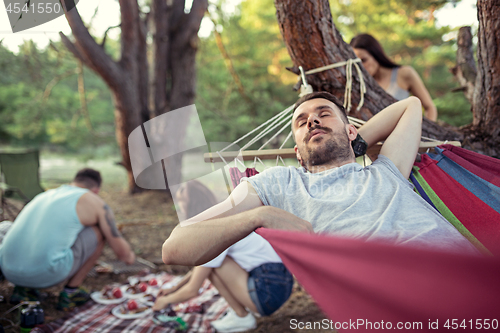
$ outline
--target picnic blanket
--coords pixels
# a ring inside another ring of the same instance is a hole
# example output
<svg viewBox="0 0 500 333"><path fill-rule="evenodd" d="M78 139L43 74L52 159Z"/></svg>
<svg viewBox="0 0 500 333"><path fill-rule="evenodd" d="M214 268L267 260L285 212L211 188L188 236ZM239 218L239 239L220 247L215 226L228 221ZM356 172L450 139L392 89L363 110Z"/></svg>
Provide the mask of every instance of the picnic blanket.
<svg viewBox="0 0 500 333"><path fill-rule="evenodd" d="M156 324L152 321L153 314L149 314L144 317L136 319L120 319L115 316L111 312L118 304L102 305L91 300L86 304L76 309L65 317L39 327L44 332L71 333L82 332L117 333L125 332L144 333L167 332L175 332L174 330L163 327ZM228 305L224 298L220 297L217 290L207 279L201 289L201 293L196 297L182 304L185 306L193 304L201 304L204 310L202 314L198 313L184 313L178 310L177 315L183 319L187 324L188 328L187 332L216 332L210 325L210 322L219 318L227 311ZM156 274L156 278L160 281L175 283L182 278L178 276L174 276L164 273Z"/></svg>

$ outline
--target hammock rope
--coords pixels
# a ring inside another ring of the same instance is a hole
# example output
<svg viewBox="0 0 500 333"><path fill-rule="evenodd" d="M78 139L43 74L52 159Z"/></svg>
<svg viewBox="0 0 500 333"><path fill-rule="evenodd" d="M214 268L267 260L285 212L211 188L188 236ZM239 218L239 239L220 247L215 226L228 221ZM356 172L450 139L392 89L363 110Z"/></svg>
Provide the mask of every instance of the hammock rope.
<svg viewBox="0 0 500 333"><path fill-rule="evenodd" d="M259 148L258 149L258 150L262 150L265 146L275 138L282 132L287 128L291 127L290 126L290 122L286 122L284 126L278 131L267 141Z"/></svg>
<svg viewBox="0 0 500 333"><path fill-rule="evenodd" d="M274 121L276 119L280 118L287 113L288 113L293 109L294 105L292 105L278 114L268 120L254 129L238 139L222 149L218 152L223 152L229 148L230 147L236 144L261 128L269 123Z"/></svg>
<svg viewBox="0 0 500 333"><path fill-rule="evenodd" d="M286 122L286 127L290 123L292 114L288 114L290 115L286 115L283 119L279 120L278 120L273 124L272 124L267 128L260 133L249 142L241 148L241 150L245 150L259 140L275 129L281 125Z"/></svg>
<svg viewBox="0 0 500 333"><path fill-rule="evenodd" d="M221 153L245 139L260 130L253 138L239 149L240 152L244 151L269 134L281 126L281 128L259 147L256 151L261 151L287 128L291 125L292 111L295 105L291 105L279 113L244 135L220 150L216 152L221 161L228 165ZM300 74L302 81L300 96L314 92L312 86L307 83L306 75L318 73L343 66L346 66L346 84L344 96L344 106L348 113L351 108L352 90L353 77L352 79L352 67L354 66L358 74L360 83L360 101L356 110L360 110L364 102L364 95L366 92L366 87L362 72L358 64L362 61L358 58L346 60L306 71L299 65ZM358 128L362 126L367 122L360 119L348 116L349 122ZM422 141L427 141L439 144L443 144L443 142L438 140L422 136ZM292 135L291 131L278 149L281 151ZM265 165L259 157L255 156L253 163L253 167L255 167L257 160L263 165ZM276 156L276 166L280 160L285 164L282 157L278 153Z"/></svg>
<svg viewBox="0 0 500 333"><path fill-rule="evenodd" d="M360 83L360 101L355 111L359 111L364 103L364 95L366 92L366 87L363 75L360 68L358 64L361 62L361 59L357 58L355 59L350 59L332 64L324 66L309 70L304 72L302 66L299 66L303 83L301 87L301 92L299 96L300 97L309 93L312 93L312 88L307 82L305 75L308 75L318 73L343 66L346 66L346 80L344 98L344 107L349 114L352 106L351 104L352 94L352 66L354 66L358 74L359 79Z"/></svg>
<svg viewBox="0 0 500 333"><path fill-rule="evenodd" d="M344 106L349 113L351 106L352 82L352 66L355 67L360 79L360 90L361 98L357 110L360 109L364 102L364 93L366 92L366 88L363 76L358 64L361 60L356 58L317 68L306 71L299 65L300 74L302 78L301 94L298 96L302 96L313 92L312 86L307 83L306 75L314 74L331 69L343 66L346 66L346 87L344 99ZM243 140L255 132L267 125L261 132L240 149L242 151L246 149L262 138L281 124L283 124L287 118L291 116L289 113L293 109L294 105L292 105L278 114L238 139L222 149L217 153L226 151L229 148ZM270 139L261 146L258 150L262 149L285 129L289 125L288 123ZM351 117L349 118L356 119Z"/></svg>

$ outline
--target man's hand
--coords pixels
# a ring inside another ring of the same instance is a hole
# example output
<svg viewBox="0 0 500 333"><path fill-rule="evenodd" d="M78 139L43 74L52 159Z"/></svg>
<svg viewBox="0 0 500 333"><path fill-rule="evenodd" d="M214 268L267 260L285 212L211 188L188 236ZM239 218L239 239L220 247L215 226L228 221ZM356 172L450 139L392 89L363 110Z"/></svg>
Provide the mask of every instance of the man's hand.
<svg viewBox="0 0 500 333"><path fill-rule="evenodd" d="M159 297L162 296L166 296L176 291L177 289L176 287L172 287L172 288L161 289L158 294L157 296Z"/></svg>
<svg viewBox="0 0 500 333"><path fill-rule="evenodd" d="M135 253L131 250L130 251L128 257L123 261L128 265L130 265L134 263L136 259Z"/></svg>
<svg viewBox="0 0 500 333"><path fill-rule="evenodd" d="M152 308L153 311L159 311L165 308L170 304L169 297L168 297L164 295L158 295L158 296Z"/></svg>
<svg viewBox="0 0 500 333"><path fill-rule="evenodd" d="M313 232L313 228L311 223L307 221L300 218L293 214L278 208L270 206L264 206L253 209L249 213L254 214L255 218L262 227L272 229L277 229L294 231L305 232Z"/></svg>

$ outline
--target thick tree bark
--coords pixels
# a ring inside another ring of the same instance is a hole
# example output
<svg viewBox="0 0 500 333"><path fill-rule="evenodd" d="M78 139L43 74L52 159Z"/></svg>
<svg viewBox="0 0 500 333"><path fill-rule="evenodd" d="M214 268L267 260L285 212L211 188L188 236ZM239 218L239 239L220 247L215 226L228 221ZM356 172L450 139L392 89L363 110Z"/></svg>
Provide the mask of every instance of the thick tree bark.
<svg viewBox="0 0 500 333"><path fill-rule="evenodd" d="M496 157L500 157L500 3L496 0L478 0L477 5L479 25L478 36L478 50L477 54L478 62L478 70L475 85L472 108L473 116L473 121L471 125L465 129L465 133L466 137L465 142L473 148L488 155Z"/></svg>
<svg viewBox="0 0 500 333"><path fill-rule="evenodd" d="M333 22L328 0L311 0L305 1L283 0L274 0L277 11L277 17L280 30L294 65L293 71L298 74L298 67L302 66L306 71L312 69L356 58L356 56L349 45L344 42ZM366 86L365 101L361 110L355 111L360 99L359 78L357 72L353 69L351 109L350 116L365 120L396 101L393 97L386 93L361 65L360 66ZM346 71L345 66L307 76L307 81L315 91L328 91L343 100L346 81ZM424 119L423 130L423 136L444 140L460 140L462 135L448 129L443 128L432 122Z"/></svg>
<svg viewBox="0 0 500 333"><path fill-rule="evenodd" d="M166 1L154 0L152 6L154 34L153 39L153 49L154 57L152 90L149 86L148 46L147 41L148 15L142 15L136 0L120 0L121 20L121 59L116 63L105 53L103 46L97 44L84 25L76 8L65 14L72 30L75 42L71 42L67 37L61 34L61 38L69 50L86 65L102 77L111 90L115 107L116 135L123 159L122 164L127 169L129 190L132 193L139 191L133 176L128 145L128 137L131 132L153 116L157 116L174 109L193 104L195 93L195 56L197 49L197 33L208 4L207 0L194 1L191 12L184 14L185 0ZM185 134L187 121L183 123L169 124L165 145L177 151ZM178 165L174 168L169 168L171 180L175 183L180 183L182 166Z"/></svg>

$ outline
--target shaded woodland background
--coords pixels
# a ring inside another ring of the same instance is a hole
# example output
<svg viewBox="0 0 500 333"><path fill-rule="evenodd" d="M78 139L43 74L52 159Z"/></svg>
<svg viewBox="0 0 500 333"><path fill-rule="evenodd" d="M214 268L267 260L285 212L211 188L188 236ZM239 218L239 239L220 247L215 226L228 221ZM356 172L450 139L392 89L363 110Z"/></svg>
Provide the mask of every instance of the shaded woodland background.
<svg viewBox="0 0 500 333"><path fill-rule="evenodd" d="M83 158L95 158L116 155L119 162L119 150L115 134L115 123L113 99L110 90L101 78L82 64L60 41L53 41L48 47L39 50L33 43L27 42L15 54L0 44L0 140L3 145L39 147L52 151L77 154ZM229 14L222 10L224 1L209 3L209 16L216 25L210 36L198 40L196 56L196 104L207 141L232 141L293 103L298 95L291 90L298 78L284 68L292 64L279 30L274 3L270 0L242 1L235 13ZM439 121L455 126L462 126L471 122L470 104L461 92L451 92L459 85L450 70L456 63L457 31L446 27L437 27L433 13L447 1L418 1L400 0L391 2L362 0L352 1L330 1L333 21L347 43L356 33L369 32L381 41L387 53L399 63L413 66L420 74L429 90L438 109ZM105 36L94 36L99 45L106 39L102 49L114 60L120 59L121 53L120 41ZM147 54L151 58L154 50L150 49ZM148 5L140 9L148 13ZM153 73L155 68L151 65L148 72ZM473 26L472 35L478 33Z"/></svg>

